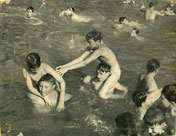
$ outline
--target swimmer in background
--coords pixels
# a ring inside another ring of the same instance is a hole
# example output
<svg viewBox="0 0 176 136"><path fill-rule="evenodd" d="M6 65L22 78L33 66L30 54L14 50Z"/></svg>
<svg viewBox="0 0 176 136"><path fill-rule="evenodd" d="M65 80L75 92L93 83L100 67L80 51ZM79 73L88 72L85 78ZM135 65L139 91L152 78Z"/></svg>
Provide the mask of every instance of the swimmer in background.
<svg viewBox="0 0 176 136"><path fill-rule="evenodd" d="M12 1L10 0L0 0L0 6L4 3L8 4Z"/></svg>
<svg viewBox="0 0 176 136"><path fill-rule="evenodd" d="M130 27L139 27L137 28L141 27L141 25L133 21L129 22L126 17L122 17L124 16L120 17L118 21L119 21L119 24L115 24L114 26L118 29L125 29L125 27L128 31ZM115 21L117 21L116 19Z"/></svg>
<svg viewBox="0 0 176 136"><path fill-rule="evenodd" d="M146 10L145 17L146 20L155 20L156 16L157 15L164 16L164 14L156 10L154 10L154 3L150 2L149 4L149 8Z"/></svg>
<svg viewBox="0 0 176 136"><path fill-rule="evenodd" d="M27 68L26 70L24 67L22 71L27 85L30 84L27 82L32 82L34 83L33 87L34 85L35 89L39 81L42 76L48 73L49 74L53 76L60 85L60 96L58 105L57 110L60 111L64 110L64 104L65 88L65 82L63 78L51 67L47 64L42 62L40 57L38 53L37 53L31 52L33 53L29 53L26 58ZM44 97L39 93L35 92L33 93L37 94L40 97ZM29 90L31 89L29 88L28 88ZM29 80L26 80L27 79Z"/></svg>
<svg viewBox="0 0 176 136"><path fill-rule="evenodd" d="M170 4L169 6L168 4L165 10L161 10L160 12L166 15L175 15L175 14L171 8Z"/></svg>
<svg viewBox="0 0 176 136"><path fill-rule="evenodd" d="M125 4L129 4L130 3L135 4L135 0L124 0L123 3Z"/></svg>
<svg viewBox="0 0 176 136"><path fill-rule="evenodd" d="M85 51L81 56L66 64L61 66L56 67L56 71L61 75L64 75L67 71L83 67L87 65L93 61L97 59L101 62L105 63L110 66L110 74L103 85L103 86L99 92L99 96L103 99L116 99L120 97L118 96L113 94L112 92L114 88L115 84L119 87L116 87L120 90L126 90L127 92L127 88L121 85L118 81L120 79L121 71L119 64L115 55L110 48L107 47L103 42L103 38L102 33L101 33L98 31L91 31L87 34L86 35L86 39L88 43L88 46Z"/></svg>
<svg viewBox="0 0 176 136"><path fill-rule="evenodd" d="M98 91L101 90L102 87L107 79L110 75L110 66L105 63L101 62L97 67L97 71L96 69L97 74L96 77L95 77L91 79L91 76L88 75L86 76L82 79L83 83L89 84L91 81L92 86L93 84L94 89ZM125 96L127 92L126 88L119 88L118 85L119 84L115 84L113 89L109 92L113 93L114 95L117 95L118 98L124 98L124 96ZM115 88L116 89L122 89L119 91L123 91L123 94L121 95L117 94L114 94L114 93Z"/></svg>
<svg viewBox="0 0 176 136"><path fill-rule="evenodd" d="M90 20L90 18L78 15L75 13L75 9L72 7L67 7L69 8L65 11L63 11L58 15L62 17L65 16L63 15L70 16L72 20L72 21L79 22L88 22L92 20L91 18Z"/></svg>
<svg viewBox="0 0 176 136"><path fill-rule="evenodd" d="M29 20L30 18L30 24L35 25L39 25L43 23L44 22L39 19L33 16L35 16L34 10L35 9L31 6L27 8L26 12L26 16Z"/></svg>
<svg viewBox="0 0 176 136"><path fill-rule="evenodd" d="M138 40L141 41L145 40L144 39L144 37L138 36L139 32L140 32L138 28L133 28L131 31L130 35L132 36L130 37L133 37Z"/></svg>
<svg viewBox="0 0 176 136"><path fill-rule="evenodd" d="M25 79L29 90L28 97L34 105L34 111L42 112L45 111L49 112L52 108L57 108L57 106L59 99L60 91L59 86L53 76L49 74L46 74L42 76L38 83L38 89L34 87L29 76L30 75L26 75ZM64 101L68 101L71 97L71 95L65 93L64 97ZM41 94L41 96L37 95L40 94Z"/></svg>

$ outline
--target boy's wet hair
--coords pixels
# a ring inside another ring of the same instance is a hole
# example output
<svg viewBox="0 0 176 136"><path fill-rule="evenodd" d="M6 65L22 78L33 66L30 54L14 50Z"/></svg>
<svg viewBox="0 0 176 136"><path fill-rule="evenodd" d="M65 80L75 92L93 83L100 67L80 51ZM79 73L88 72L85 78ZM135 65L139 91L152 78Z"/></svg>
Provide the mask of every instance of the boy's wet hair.
<svg viewBox="0 0 176 136"><path fill-rule="evenodd" d="M120 131L121 135L122 134L133 136L137 136L135 133L135 127L136 129L135 124L136 121L132 113L128 112L124 112L126 113L122 113L118 115L117 115L115 120L118 131Z"/></svg>
<svg viewBox="0 0 176 136"><path fill-rule="evenodd" d="M106 72L110 72L110 66L107 64L102 62L97 66L97 70L101 70L100 69L105 71Z"/></svg>
<svg viewBox="0 0 176 136"><path fill-rule="evenodd" d="M147 64L147 71L148 73L156 71L160 66L160 62L156 59L150 59Z"/></svg>
<svg viewBox="0 0 176 136"><path fill-rule="evenodd" d="M31 53L27 55L26 60L27 65L29 69L29 70L39 68L41 64L41 59L38 53Z"/></svg>
<svg viewBox="0 0 176 136"><path fill-rule="evenodd" d="M161 110L154 107L150 107L152 108L149 108L145 115L143 119L146 125L151 126L152 126L158 123L158 124L162 124L164 121L164 114Z"/></svg>
<svg viewBox="0 0 176 136"><path fill-rule="evenodd" d="M74 8L69 6L68 9L74 12L75 12L75 9Z"/></svg>
<svg viewBox="0 0 176 136"><path fill-rule="evenodd" d="M122 24L122 22L126 19L128 18L124 17L120 17L119 19L119 23Z"/></svg>
<svg viewBox="0 0 176 136"><path fill-rule="evenodd" d="M163 88L162 93L167 100L171 103L174 102L176 103L176 84L170 84L172 85L168 85Z"/></svg>
<svg viewBox="0 0 176 136"><path fill-rule="evenodd" d="M31 6L27 8L27 12L28 10L32 10L32 12L34 12L34 8Z"/></svg>
<svg viewBox="0 0 176 136"><path fill-rule="evenodd" d="M139 29L135 28L131 29L137 32L135 33L138 34L139 34Z"/></svg>
<svg viewBox="0 0 176 136"><path fill-rule="evenodd" d="M149 3L149 8L150 8L154 7L154 3L152 2Z"/></svg>
<svg viewBox="0 0 176 136"><path fill-rule="evenodd" d="M103 38L102 33L98 31L94 30L95 31L91 31L87 34L86 35L86 40L88 43L90 39L94 39L92 40L97 41L99 40L100 42Z"/></svg>
<svg viewBox="0 0 176 136"><path fill-rule="evenodd" d="M48 74L43 75L38 82L38 84L39 86L41 82L48 82L52 84L53 85L57 84L56 83L56 82L55 78L51 75L47 73Z"/></svg>
<svg viewBox="0 0 176 136"><path fill-rule="evenodd" d="M133 94L133 102L135 103L137 107L141 107L142 105L142 103L144 103L147 97L147 92L145 91L135 91Z"/></svg>

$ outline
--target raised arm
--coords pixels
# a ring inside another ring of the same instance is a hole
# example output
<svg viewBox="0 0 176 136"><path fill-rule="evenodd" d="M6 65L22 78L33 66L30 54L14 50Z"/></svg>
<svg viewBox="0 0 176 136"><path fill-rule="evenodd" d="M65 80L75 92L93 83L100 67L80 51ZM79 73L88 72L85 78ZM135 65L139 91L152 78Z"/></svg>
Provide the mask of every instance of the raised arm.
<svg viewBox="0 0 176 136"><path fill-rule="evenodd" d="M33 86L32 81L30 77L28 72L24 69L23 70L23 74L26 84L28 88L31 93L36 95L42 98L44 97L38 92L38 90L34 87Z"/></svg>
<svg viewBox="0 0 176 136"><path fill-rule="evenodd" d="M65 89L66 84L64 80L54 69L49 66L50 65L45 64L45 71L50 74L60 83L60 88L61 86L60 91L61 89L60 94L59 102L57 106L58 111L64 110L64 103Z"/></svg>

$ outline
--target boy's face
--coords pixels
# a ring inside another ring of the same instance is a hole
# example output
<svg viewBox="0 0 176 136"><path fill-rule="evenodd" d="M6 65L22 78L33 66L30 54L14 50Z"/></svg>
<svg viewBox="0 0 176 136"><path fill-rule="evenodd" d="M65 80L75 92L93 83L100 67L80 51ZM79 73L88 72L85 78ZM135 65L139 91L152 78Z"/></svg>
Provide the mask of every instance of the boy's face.
<svg viewBox="0 0 176 136"><path fill-rule="evenodd" d="M150 133L154 136L159 134L160 136L163 132L164 134L164 130L167 126L168 125L164 122L161 124L156 124L152 126L149 127L149 133Z"/></svg>
<svg viewBox="0 0 176 136"><path fill-rule="evenodd" d="M32 15L32 13L33 13L31 9L28 9L27 12L27 16L29 19Z"/></svg>
<svg viewBox="0 0 176 136"><path fill-rule="evenodd" d="M124 24L128 24L129 22L128 23L127 19L124 19L122 23Z"/></svg>
<svg viewBox="0 0 176 136"><path fill-rule="evenodd" d="M106 69L99 67L101 68L97 70L97 77L100 82L104 82L108 77L110 74L110 72L105 70Z"/></svg>
<svg viewBox="0 0 176 136"><path fill-rule="evenodd" d="M54 84L53 86L50 82L42 81L41 80L39 87L39 91L41 92L42 96L46 96L47 95L54 89Z"/></svg>
<svg viewBox="0 0 176 136"><path fill-rule="evenodd" d="M92 49L97 48L95 47L99 47L97 46L101 43L98 39L98 41L93 41L95 40L91 39L87 42L89 43L89 47Z"/></svg>

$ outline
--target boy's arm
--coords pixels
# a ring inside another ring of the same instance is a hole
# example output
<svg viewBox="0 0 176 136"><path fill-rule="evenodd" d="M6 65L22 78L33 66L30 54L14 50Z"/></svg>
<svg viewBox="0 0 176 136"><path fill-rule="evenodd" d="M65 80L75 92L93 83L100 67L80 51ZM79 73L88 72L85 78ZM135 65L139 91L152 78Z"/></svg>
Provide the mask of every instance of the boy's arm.
<svg viewBox="0 0 176 136"><path fill-rule="evenodd" d="M101 53L100 49L95 50L92 54L88 54L90 55L88 56L82 61L73 65L63 68L64 70L62 71L67 72L69 70L71 70L83 67L90 63L91 62L96 59L100 56L101 56L102 51Z"/></svg>
<svg viewBox="0 0 176 136"><path fill-rule="evenodd" d="M164 16L164 13L158 12L160 11L155 11L157 15Z"/></svg>
<svg viewBox="0 0 176 136"><path fill-rule="evenodd" d="M28 73L24 68L23 71L23 75L25 79L26 83L27 86L30 92L38 96L43 98L43 96L39 93L37 89L33 87L32 81Z"/></svg>
<svg viewBox="0 0 176 136"><path fill-rule="evenodd" d="M80 62L84 60L90 53L89 51L85 51L81 56L66 64L61 66L56 67L56 70L60 68L63 68L68 67L72 65L76 65L75 64Z"/></svg>
<svg viewBox="0 0 176 136"><path fill-rule="evenodd" d="M59 102L57 108L59 111L64 110L64 103L65 89L66 84L64 80L54 69L49 66L50 65L45 64L45 71L53 76L60 84L60 95Z"/></svg>

